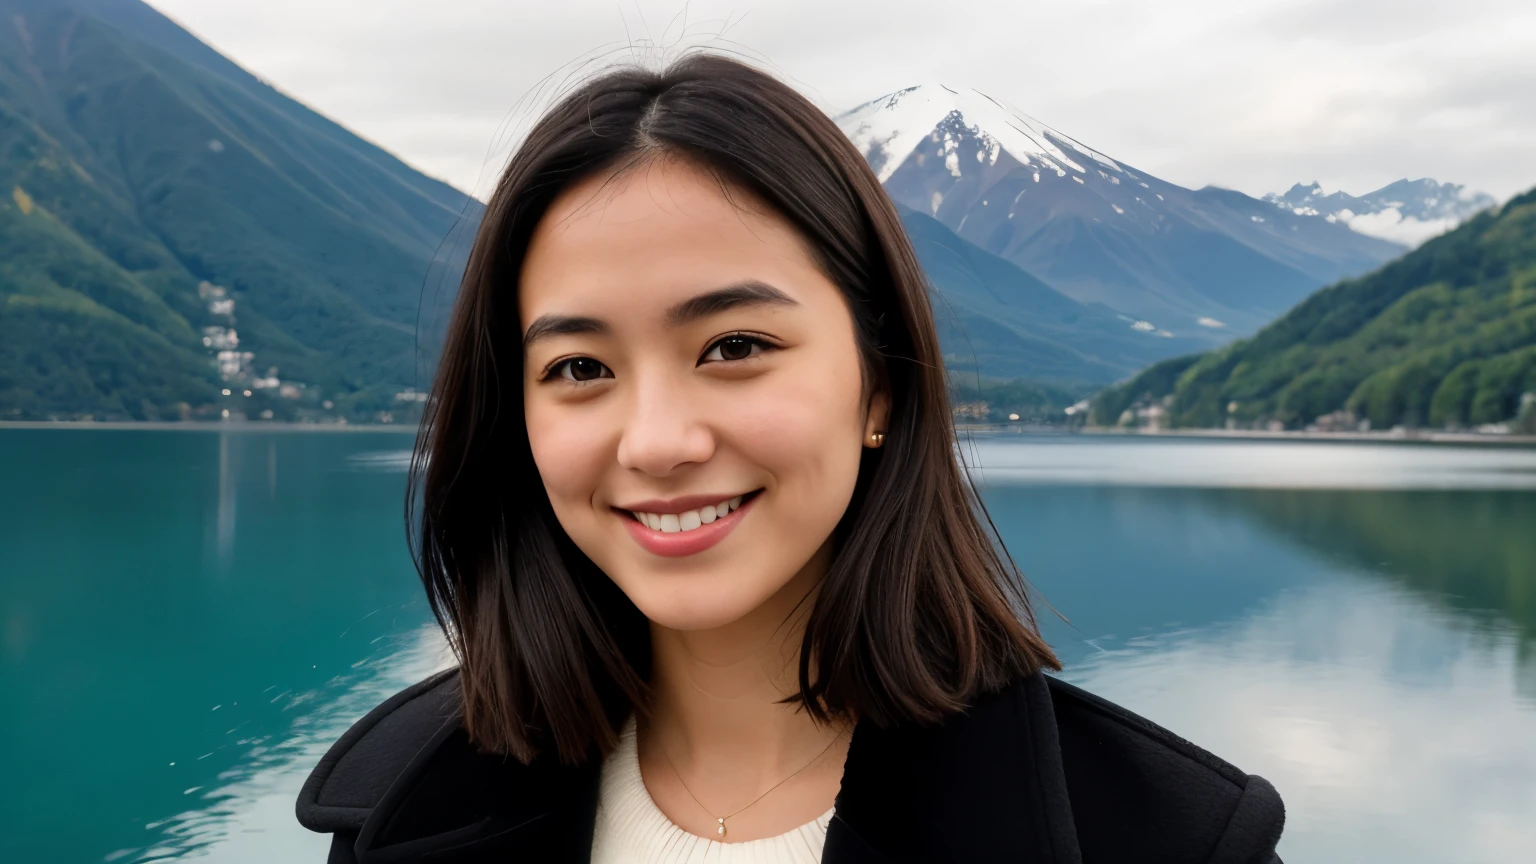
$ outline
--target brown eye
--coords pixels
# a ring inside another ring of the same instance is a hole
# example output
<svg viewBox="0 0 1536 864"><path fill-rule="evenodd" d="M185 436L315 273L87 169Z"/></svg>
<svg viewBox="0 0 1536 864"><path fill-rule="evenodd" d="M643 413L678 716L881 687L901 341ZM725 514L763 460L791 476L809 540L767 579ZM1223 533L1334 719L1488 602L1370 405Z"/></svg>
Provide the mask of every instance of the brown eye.
<svg viewBox="0 0 1536 864"><path fill-rule="evenodd" d="M717 362L742 360L763 352L766 344L761 340L741 335L726 336L712 344L700 362Z"/></svg>
<svg viewBox="0 0 1536 864"><path fill-rule="evenodd" d="M611 371L600 362L588 357L577 357L562 362L555 371L562 377L572 381L581 382L594 380L605 377L613 377Z"/></svg>

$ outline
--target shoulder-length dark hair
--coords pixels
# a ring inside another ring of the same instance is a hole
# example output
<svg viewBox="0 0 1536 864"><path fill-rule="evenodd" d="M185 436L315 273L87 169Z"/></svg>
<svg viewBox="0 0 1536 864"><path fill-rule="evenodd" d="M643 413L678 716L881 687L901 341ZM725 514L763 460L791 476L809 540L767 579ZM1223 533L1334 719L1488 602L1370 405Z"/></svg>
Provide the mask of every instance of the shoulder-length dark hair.
<svg viewBox="0 0 1536 864"><path fill-rule="evenodd" d="M836 555L809 612L803 637L797 699L815 719L850 715L880 725L933 722L1020 675L1060 666L1037 630L1023 577L1002 547L956 456L956 443L927 283L894 205L859 152L824 112L775 77L732 58L697 51L659 70L613 69L577 87L537 121L507 166L486 208L451 317L445 348L416 444L407 507L417 565L436 616L460 662L465 726L480 748L529 761L552 748L565 763L608 752L628 711L647 708L650 650L647 623L623 594L572 542L556 520L533 461L523 416L523 358L517 296L521 262L535 226L560 191L597 171L630 167L661 154L684 157L713 172L723 185L752 193L798 229L851 310L868 389L883 386L892 402L884 447L864 451L852 502L836 530Z"/></svg>

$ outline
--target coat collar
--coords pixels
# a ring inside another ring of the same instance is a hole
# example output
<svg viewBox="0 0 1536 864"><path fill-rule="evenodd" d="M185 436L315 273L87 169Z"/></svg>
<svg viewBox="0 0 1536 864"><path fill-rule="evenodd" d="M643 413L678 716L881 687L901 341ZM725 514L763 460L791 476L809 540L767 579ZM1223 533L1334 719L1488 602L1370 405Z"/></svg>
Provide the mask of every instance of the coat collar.
<svg viewBox="0 0 1536 864"><path fill-rule="evenodd" d="M983 699L937 726L880 728L866 722L856 725L822 860L828 864L887 864L910 860L1080 863L1048 687L1037 673ZM589 861L600 775L597 759L575 768L541 758L526 766L510 758L477 753L455 716L448 719L405 769L364 823L354 848L359 864L429 861L447 864Z"/></svg>

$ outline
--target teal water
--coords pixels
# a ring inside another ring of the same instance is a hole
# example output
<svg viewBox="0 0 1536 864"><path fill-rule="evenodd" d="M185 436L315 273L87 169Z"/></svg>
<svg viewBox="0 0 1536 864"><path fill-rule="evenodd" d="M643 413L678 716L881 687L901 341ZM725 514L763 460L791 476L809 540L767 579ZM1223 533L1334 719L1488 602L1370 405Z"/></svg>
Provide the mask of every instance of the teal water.
<svg viewBox="0 0 1536 864"><path fill-rule="evenodd" d="M1065 675L1275 782L1290 812L1282 852L1289 861L1488 862L1522 860L1536 839L1536 451L1392 445L1010 437L978 440L964 452L1010 550L1060 619L1041 608L1045 630L1068 665ZM293 822L292 800L309 767L347 724L390 693L447 663L402 542L402 499L407 436L385 433L0 430L0 779L0 862L323 861L325 843Z"/></svg>

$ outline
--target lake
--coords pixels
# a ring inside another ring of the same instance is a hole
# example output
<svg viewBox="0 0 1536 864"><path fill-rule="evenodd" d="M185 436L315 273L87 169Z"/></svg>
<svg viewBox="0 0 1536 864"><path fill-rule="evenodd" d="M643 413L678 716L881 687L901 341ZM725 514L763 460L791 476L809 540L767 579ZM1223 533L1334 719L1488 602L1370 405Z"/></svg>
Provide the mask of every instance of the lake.
<svg viewBox="0 0 1536 864"><path fill-rule="evenodd" d="M972 438L962 450L1010 551L1041 594L1041 621L1071 680L1141 713L1277 785L1289 809L1281 855L1293 862L1500 862L1520 859L1536 845L1536 450L1397 444L1004 436ZM326 841L295 824L292 801L310 766L349 723L392 692L449 663L402 541L405 433L0 429L0 693L0 861L324 861Z"/></svg>

